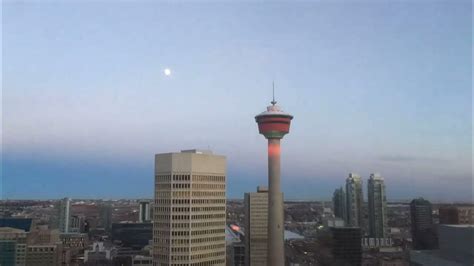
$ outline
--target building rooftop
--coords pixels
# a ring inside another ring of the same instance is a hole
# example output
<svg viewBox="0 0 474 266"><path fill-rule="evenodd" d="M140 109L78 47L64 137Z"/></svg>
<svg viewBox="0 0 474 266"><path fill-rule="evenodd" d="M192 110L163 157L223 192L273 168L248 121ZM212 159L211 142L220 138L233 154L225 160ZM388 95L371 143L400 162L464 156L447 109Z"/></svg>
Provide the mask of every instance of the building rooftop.
<svg viewBox="0 0 474 266"><path fill-rule="evenodd" d="M257 116L257 117L262 116L266 116L279 115L292 117L294 117L290 115L290 114L283 111L280 106L276 105L271 105L267 107L267 110L263 112L258 115Z"/></svg>
<svg viewBox="0 0 474 266"><path fill-rule="evenodd" d="M31 218L0 218L0 227L10 227L23 230L29 233L32 227L33 221Z"/></svg>
<svg viewBox="0 0 474 266"><path fill-rule="evenodd" d="M0 233L25 233L25 231L20 229L9 227L0 227Z"/></svg>
<svg viewBox="0 0 474 266"><path fill-rule="evenodd" d="M181 153L187 153L204 154L212 154L214 153L210 150L205 150L195 149L192 149L188 150L181 150Z"/></svg>

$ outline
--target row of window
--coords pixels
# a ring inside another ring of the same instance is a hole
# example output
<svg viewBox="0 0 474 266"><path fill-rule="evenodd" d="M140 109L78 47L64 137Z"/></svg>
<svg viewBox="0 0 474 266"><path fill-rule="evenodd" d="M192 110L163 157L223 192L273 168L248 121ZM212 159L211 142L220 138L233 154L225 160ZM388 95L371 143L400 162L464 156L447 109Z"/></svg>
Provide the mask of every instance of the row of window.
<svg viewBox="0 0 474 266"><path fill-rule="evenodd" d="M193 175L192 177L192 181L205 182L225 182L225 176L217 176L199 175Z"/></svg>
<svg viewBox="0 0 474 266"><path fill-rule="evenodd" d="M220 233L225 234L225 229L210 229L206 230L192 231L191 230L191 235L194 236L199 235L214 234L218 234Z"/></svg>
<svg viewBox="0 0 474 266"><path fill-rule="evenodd" d="M203 251L208 250L225 250L226 247L224 242L220 244L215 244L196 246L192 246L191 249L187 246L181 247L172 247L171 250L172 253L186 253L190 251L193 252ZM170 248L166 247L156 247L155 250L158 253L164 254L168 254Z"/></svg>
<svg viewBox="0 0 474 266"><path fill-rule="evenodd" d="M194 246L191 247L191 251L193 252L207 250L225 249L225 243L221 243L223 244L212 244L208 245Z"/></svg>
<svg viewBox="0 0 474 266"><path fill-rule="evenodd" d="M215 252L200 254L196 254L191 256L191 258L192 260L205 259L217 257L225 256L225 251L217 251L219 252Z"/></svg>
<svg viewBox="0 0 474 266"><path fill-rule="evenodd" d="M205 214L191 215L191 219L194 220L212 219L217 219L224 218L226 217L225 213L221 213L223 214Z"/></svg>
<svg viewBox="0 0 474 266"><path fill-rule="evenodd" d="M225 198L225 191L192 191L192 193L189 191L172 191L174 192L166 191L156 191L155 196L156 200L163 199L167 199L171 197L171 196L175 198L189 198L192 194L192 197L220 197Z"/></svg>
<svg viewBox="0 0 474 266"><path fill-rule="evenodd" d="M223 192L219 192L201 191L193 191L192 194L193 197L225 197L225 191Z"/></svg>
<svg viewBox="0 0 474 266"><path fill-rule="evenodd" d="M191 226L193 228L213 227L222 227L226 224L221 221L214 221L212 222L202 222L192 223Z"/></svg>
<svg viewBox="0 0 474 266"><path fill-rule="evenodd" d="M191 266L203 266L216 265L220 265L225 263L225 258L223 259L217 259L203 262L191 263ZM178 265L181 266L186 266L184 265Z"/></svg>
<svg viewBox="0 0 474 266"><path fill-rule="evenodd" d="M194 199L190 200L189 198L187 199L156 199L155 202L155 206L166 205L174 204L175 205L189 205L190 203L194 205L199 204L211 205L214 204L219 205L224 204L226 203L226 199Z"/></svg>
<svg viewBox="0 0 474 266"><path fill-rule="evenodd" d="M192 189L212 190L225 190L225 184L194 184L193 182L192 187Z"/></svg>
<svg viewBox="0 0 474 266"><path fill-rule="evenodd" d="M221 235L223 236L209 237L207 237L191 239L191 242L192 244L197 243L216 242L221 241L221 242L225 241L225 235Z"/></svg>
<svg viewBox="0 0 474 266"><path fill-rule="evenodd" d="M225 182L225 176L200 175L192 175L192 177L188 174L176 174L172 176L169 174L165 175L156 175L154 180L158 183L162 183L174 181L183 181L202 182Z"/></svg>

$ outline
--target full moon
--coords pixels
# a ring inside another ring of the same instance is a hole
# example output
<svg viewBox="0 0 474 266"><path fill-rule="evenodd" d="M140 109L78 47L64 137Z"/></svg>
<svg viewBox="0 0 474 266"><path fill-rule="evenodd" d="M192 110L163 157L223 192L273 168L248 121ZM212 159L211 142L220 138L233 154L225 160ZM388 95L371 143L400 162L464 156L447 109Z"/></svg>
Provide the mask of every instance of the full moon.
<svg viewBox="0 0 474 266"><path fill-rule="evenodd" d="M164 71L165 76L170 76L171 74L171 70L169 68L165 68Z"/></svg>

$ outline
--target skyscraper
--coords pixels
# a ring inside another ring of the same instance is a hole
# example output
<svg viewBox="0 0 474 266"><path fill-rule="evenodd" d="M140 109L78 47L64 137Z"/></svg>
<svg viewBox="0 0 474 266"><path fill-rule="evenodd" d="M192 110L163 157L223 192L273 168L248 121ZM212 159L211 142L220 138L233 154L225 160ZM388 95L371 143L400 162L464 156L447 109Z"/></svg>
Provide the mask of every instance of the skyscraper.
<svg viewBox="0 0 474 266"><path fill-rule="evenodd" d="M375 238L387 238L387 213L385 188L384 181L383 177L379 174L371 174L368 183L368 204L369 226L369 236Z"/></svg>
<svg viewBox="0 0 474 266"><path fill-rule="evenodd" d="M245 229L246 233L245 240L245 250L246 254L245 259L245 266L267 266L268 240L268 188L259 186L256 192L246 193L244 198L245 218Z"/></svg>
<svg viewBox="0 0 474 266"><path fill-rule="evenodd" d="M363 227L363 212L362 214L363 202L362 181L360 176L354 173L350 173L346 181L346 191L347 221L349 226L358 227Z"/></svg>
<svg viewBox="0 0 474 266"><path fill-rule="evenodd" d="M410 206L411 224L411 228L413 243L413 248L416 250L432 249L436 248L437 244L437 237L434 231L433 224L432 211L432 207L430 202L422 198L418 198L411 201Z"/></svg>
<svg viewBox="0 0 474 266"><path fill-rule="evenodd" d="M340 188L335 190L333 196L333 205L334 213L335 217L343 219L347 224L347 217L346 198L346 194L342 186Z"/></svg>
<svg viewBox="0 0 474 266"><path fill-rule="evenodd" d="M59 206L59 230L64 233L68 233L70 230L71 214L70 210L71 200L70 198L65 198L60 201Z"/></svg>
<svg viewBox="0 0 474 266"><path fill-rule="evenodd" d="M149 222L150 220L150 202L145 200L139 202L139 221L140 223Z"/></svg>
<svg viewBox="0 0 474 266"><path fill-rule="evenodd" d="M225 265L226 247L225 238L226 216L226 160L224 156L214 155L210 151L186 150L179 153L156 154L155 159L155 192L153 240L153 262L155 266L168 265Z"/></svg>
<svg viewBox="0 0 474 266"><path fill-rule="evenodd" d="M283 200L283 194L280 185L280 141L285 134L289 133L290 125L293 116L285 112L276 104L277 102L273 99L270 106L267 107L267 111L260 114L255 117L259 129L259 133L265 136L268 141L268 181L269 191L268 195L269 199L268 228L268 265L277 266L283 266L285 261L284 248L284 233Z"/></svg>

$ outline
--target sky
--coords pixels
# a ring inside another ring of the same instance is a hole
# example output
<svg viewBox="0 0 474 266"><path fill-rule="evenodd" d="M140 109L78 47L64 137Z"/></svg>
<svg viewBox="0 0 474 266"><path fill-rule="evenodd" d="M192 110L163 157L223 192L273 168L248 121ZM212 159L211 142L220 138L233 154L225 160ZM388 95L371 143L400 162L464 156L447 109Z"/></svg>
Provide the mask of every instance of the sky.
<svg viewBox="0 0 474 266"><path fill-rule="evenodd" d="M335 188L341 186L351 171L363 176L365 195L369 173L380 172L385 179L387 197L391 200L424 197L433 201L472 201L473 190L472 173L472 4L470 0L423 1L307 1L291 2L247 1L227 2L183 1L176 2L126 1L105 1L4 1L2 5L2 169L1 195L2 199L95 198L153 198L154 154L195 148L208 149L227 157L227 194L229 198L243 198L243 194L267 183L267 145L263 136L259 135L254 117L269 105L274 80L276 100L281 107L294 116L290 132L282 141L282 186L286 199L330 199ZM172 75L163 74L168 67Z"/></svg>

